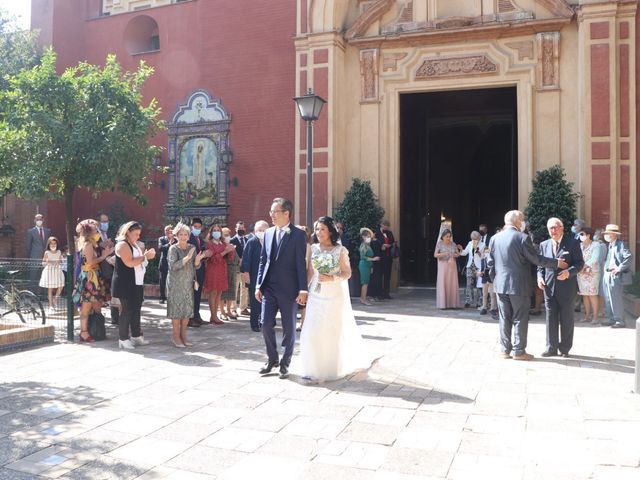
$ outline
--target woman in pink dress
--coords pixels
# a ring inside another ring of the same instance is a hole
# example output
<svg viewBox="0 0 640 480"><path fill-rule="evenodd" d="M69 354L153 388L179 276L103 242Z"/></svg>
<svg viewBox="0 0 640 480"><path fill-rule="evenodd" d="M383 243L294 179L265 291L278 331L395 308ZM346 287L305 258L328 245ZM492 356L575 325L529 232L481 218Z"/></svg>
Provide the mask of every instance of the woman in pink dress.
<svg viewBox="0 0 640 480"><path fill-rule="evenodd" d="M217 223L211 226L206 239L207 239L206 250L211 253L206 262L203 291L208 297L208 302L210 307L211 317L210 322L213 324L223 324L224 322L218 318L217 314L219 305L221 304L221 295L228 287L227 259L223 257L228 254L233 255L234 247L232 244L227 244L222 238L222 232L221 228Z"/></svg>
<svg viewBox="0 0 640 480"><path fill-rule="evenodd" d="M459 285L456 259L460 256L460 247L453 242L451 230L446 229L442 231L440 239L436 245L434 256L438 261L438 268L436 290L436 307L440 309L455 308L460 308Z"/></svg>

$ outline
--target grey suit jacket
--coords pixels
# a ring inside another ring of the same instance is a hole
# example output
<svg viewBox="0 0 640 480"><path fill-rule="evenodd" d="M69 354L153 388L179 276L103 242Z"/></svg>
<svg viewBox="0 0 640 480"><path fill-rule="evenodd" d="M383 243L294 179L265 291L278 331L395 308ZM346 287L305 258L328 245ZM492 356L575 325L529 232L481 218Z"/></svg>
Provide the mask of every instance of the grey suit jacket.
<svg viewBox="0 0 640 480"><path fill-rule="evenodd" d="M32 258L42 259L46 248L46 243L47 239L51 236L51 230L43 226L44 242L40 236L38 227L34 227L28 230L27 230L26 247L26 253L28 258Z"/></svg>
<svg viewBox="0 0 640 480"><path fill-rule="evenodd" d="M620 274L615 277L620 280L623 285L627 285L632 283L631 268L633 256L630 250L627 248L622 240L618 239L612 244L608 248L612 250L613 258L616 266L620 268ZM609 252L607 249L607 255L605 258L605 268L610 266L606 264Z"/></svg>
<svg viewBox="0 0 640 480"><path fill-rule="evenodd" d="M520 232L512 227L506 227L501 232L493 236L490 241L489 266L493 283L494 291L499 294L505 294L521 296L531 296L533 285L532 264L547 267L557 266L557 259L548 258L538 254L528 235Z"/></svg>

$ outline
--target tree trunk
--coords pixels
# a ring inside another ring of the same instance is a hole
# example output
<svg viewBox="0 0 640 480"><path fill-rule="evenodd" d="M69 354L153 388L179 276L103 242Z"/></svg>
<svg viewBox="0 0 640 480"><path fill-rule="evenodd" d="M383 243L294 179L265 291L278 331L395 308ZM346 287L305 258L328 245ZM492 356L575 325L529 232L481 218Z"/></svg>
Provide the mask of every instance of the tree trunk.
<svg viewBox="0 0 640 480"><path fill-rule="evenodd" d="M65 215L65 223L68 249L67 262L67 279L66 283L67 309L67 338L70 342L74 340L74 317L75 309L73 303L73 293L75 277L75 269L74 262L76 247L74 236L75 226L73 220L73 199L75 188L69 187L64 189Z"/></svg>

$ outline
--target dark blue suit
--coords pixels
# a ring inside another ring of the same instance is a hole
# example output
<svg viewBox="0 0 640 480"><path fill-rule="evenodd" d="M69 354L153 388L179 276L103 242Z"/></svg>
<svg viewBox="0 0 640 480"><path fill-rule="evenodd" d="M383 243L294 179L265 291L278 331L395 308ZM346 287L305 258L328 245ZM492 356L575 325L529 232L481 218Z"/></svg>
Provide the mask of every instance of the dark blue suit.
<svg viewBox="0 0 640 480"><path fill-rule="evenodd" d="M564 235L561 240L556 254L553 253L553 240L549 239L541 243L539 249L541 255L553 258L563 258L568 265L570 277L565 280L558 280L557 276L560 270L555 267L538 266L538 279L543 278L546 284L544 291L546 318L546 351L556 353L560 349L560 353L567 354L572 347L574 330L574 308L578 290L577 275L583 268L584 262L580 244L573 236ZM558 330L560 328L560 338Z"/></svg>
<svg viewBox="0 0 640 480"><path fill-rule="evenodd" d="M277 244L276 227L271 227L266 231L261 253L260 262L256 286L262 293L262 330L270 363L278 363L279 357L275 333L276 315L279 309L282 319L284 353L279 365L288 367L293 353L296 335L296 320L297 308L296 299L300 291L307 291L306 262L306 235L292 224L288 224L288 233L283 233L281 241Z"/></svg>
<svg viewBox="0 0 640 480"><path fill-rule="evenodd" d="M260 327L261 305L255 297L255 292L258 276L261 255L262 245L259 239L254 236L245 243L240 269L240 272L249 274L250 281L248 285L250 308L251 306L250 324L252 329L256 329Z"/></svg>
<svg viewBox="0 0 640 480"><path fill-rule="evenodd" d="M204 280L205 268L203 260L199 268L196 269L196 279L199 286L198 290L194 291L194 315L192 319L201 320L200 311L199 313ZM195 255L205 250L205 243L199 236L196 240L196 236L191 233L188 243L195 246ZM212 316L216 313L212 312Z"/></svg>

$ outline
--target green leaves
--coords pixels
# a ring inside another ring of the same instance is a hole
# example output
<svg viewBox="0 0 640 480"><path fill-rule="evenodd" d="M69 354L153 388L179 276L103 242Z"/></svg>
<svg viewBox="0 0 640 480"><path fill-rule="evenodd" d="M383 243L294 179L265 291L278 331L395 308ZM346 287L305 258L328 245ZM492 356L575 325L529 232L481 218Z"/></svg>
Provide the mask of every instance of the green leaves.
<svg viewBox="0 0 640 480"><path fill-rule="evenodd" d="M525 216L530 225L529 230L534 234L534 238L541 240L548 238L548 232L546 226L547 220L552 217L560 218L563 222L567 232L576 217L577 201L581 195L573 191L573 183L566 181L564 169L559 164L548 169L537 172L533 182L533 186L525 212Z"/></svg>
<svg viewBox="0 0 640 480"><path fill-rule="evenodd" d="M384 216L384 209L380 206L377 198L371 187L371 183L357 178L353 178L351 188L345 192L344 200L336 207L335 215L337 220L341 221L344 225L348 236L353 242L359 244L359 230L363 227L367 227L375 231L378 227Z"/></svg>
<svg viewBox="0 0 640 480"><path fill-rule="evenodd" d="M145 203L144 191L149 187L154 158L160 153L161 147L149 145L148 140L164 127L159 118L160 110L155 99L144 106L141 92L144 83L154 71L143 64L134 72L124 72L114 56L107 57L104 68L83 62L58 74L55 53L50 49L43 54L40 64L7 78L8 87L0 92L0 188L11 189L16 195L26 198L64 198L67 218L67 235L70 243L73 237L71 225L73 194L77 189L88 189L92 194L115 189L131 195L141 203Z"/></svg>
<svg viewBox="0 0 640 480"><path fill-rule="evenodd" d="M0 104L4 113L0 127L4 132L5 148L1 147L3 172L12 177L12 185L18 195L26 197L59 197L67 190L86 188L94 192L116 189L135 195L142 200L141 187L151 172L153 159L162 150L146 141L163 127L159 119L160 111L155 100L143 107L141 87L154 70L142 64L136 72L124 72L114 56L108 56L103 68L83 62L59 75L56 70L56 54L47 49L40 64L9 79L9 88L0 95ZM20 132L24 141L8 145L9 131ZM21 151L20 155L8 155L12 152Z"/></svg>

